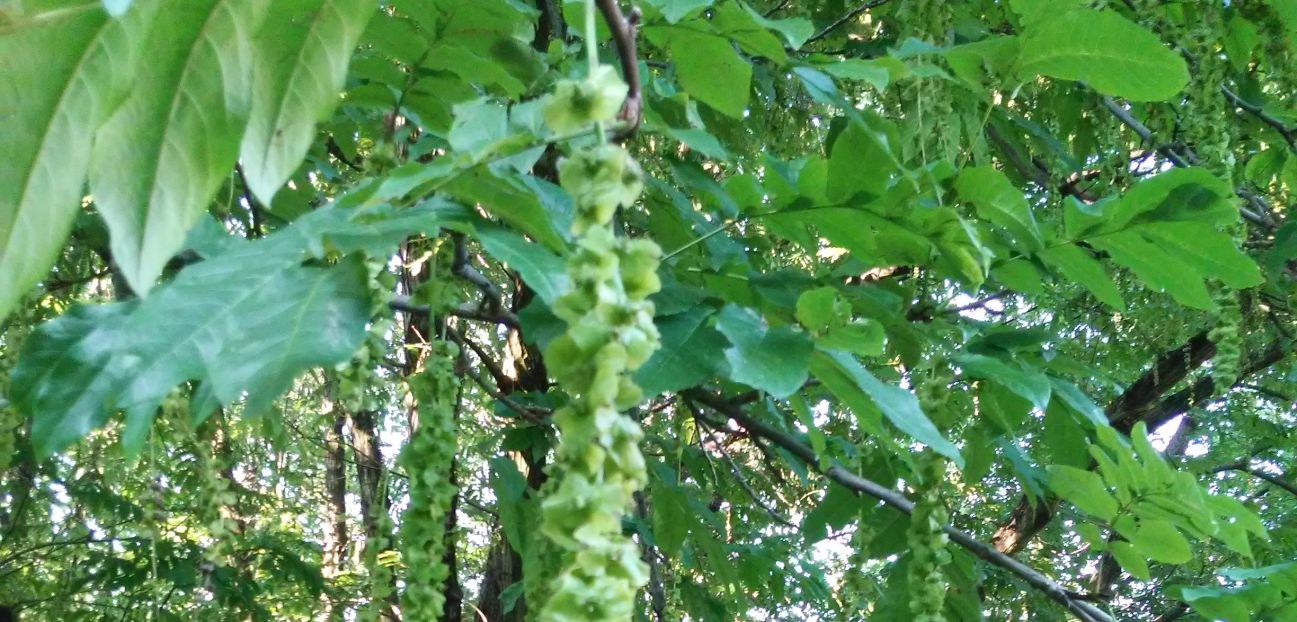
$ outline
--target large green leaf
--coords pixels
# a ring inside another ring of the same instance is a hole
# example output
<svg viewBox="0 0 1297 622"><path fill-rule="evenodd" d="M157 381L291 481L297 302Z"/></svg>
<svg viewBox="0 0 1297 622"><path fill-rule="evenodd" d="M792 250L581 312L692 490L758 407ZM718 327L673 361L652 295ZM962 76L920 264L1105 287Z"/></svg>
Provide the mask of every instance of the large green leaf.
<svg viewBox="0 0 1297 622"><path fill-rule="evenodd" d="M704 322L713 315L713 308L701 305L683 312L655 319L661 338L662 345L644 365L636 372L635 379L646 395L657 395L664 392L683 389L698 385L723 372L728 367L723 352L726 346L724 337Z"/></svg>
<svg viewBox="0 0 1297 622"><path fill-rule="evenodd" d="M894 168L895 158L886 133L882 128L865 126L865 122L875 119L861 115L858 120L848 121L847 126L838 136L833 143L829 161L826 191L829 199L836 202L842 202L861 192L875 196L881 195L888 187Z"/></svg>
<svg viewBox="0 0 1297 622"><path fill-rule="evenodd" d="M1039 254L1040 258L1044 263L1067 279L1080 284L1100 301L1120 311L1124 311L1126 306L1120 291L1104 269L1102 264L1087 251L1073 244L1064 244L1046 249Z"/></svg>
<svg viewBox="0 0 1297 622"><path fill-rule="evenodd" d="M1004 174L989 166L965 168L960 174L955 185L960 197L974 205L979 216L1007 230L1020 248L1027 252L1038 251L1043 245L1042 235L1023 192L1013 185Z"/></svg>
<svg viewBox="0 0 1297 622"><path fill-rule="evenodd" d="M96 134L88 175L94 199L110 230L113 258L132 289L140 295L147 293L167 262L181 246L186 232L204 210L218 187L232 173L246 121L250 88L252 38L261 16L260 0L196 0L180 3L152 0L136 4L137 11L154 4L162 7L148 35L136 43L149 53L149 62L142 64L136 84L126 101Z"/></svg>
<svg viewBox="0 0 1297 622"><path fill-rule="evenodd" d="M36 450L43 455L48 455L76 441L105 422L109 414L105 404L114 403L128 375L139 362L135 359L122 360L119 354L129 347L128 335L121 327L137 305L133 302L121 304L78 306L40 327L27 341L11 379L11 398L17 411L32 418L31 437Z"/></svg>
<svg viewBox="0 0 1297 622"><path fill-rule="evenodd" d="M257 39L250 119L240 150L243 171L250 189L263 203L270 204L276 192L292 175L307 152L314 137L315 124L326 119L337 104L352 52L369 19L378 11L375 0L273 0L266 20L273 30L264 32Z"/></svg>
<svg viewBox="0 0 1297 622"><path fill-rule="evenodd" d="M770 328L754 311L729 304L717 316L716 328L734 345L724 351L730 366L731 379L765 391L778 398L785 398L800 389L808 375L808 364L813 345L805 334L785 326Z"/></svg>
<svg viewBox="0 0 1297 622"><path fill-rule="evenodd" d="M734 119L742 119L749 101L753 67L734 50L732 43L724 37L692 29L668 27L645 28L646 35L665 44L670 51L677 79L685 91L699 101Z"/></svg>
<svg viewBox="0 0 1297 622"><path fill-rule="evenodd" d="M479 224L475 229L475 236L487 251L498 260L507 263L511 269L517 272L525 283L534 290L544 303L552 305L565 292L569 289L568 279L563 259L538 244L529 241L517 234L491 224Z"/></svg>
<svg viewBox="0 0 1297 622"><path fill-rule="evenodd" d="M6 153L0 160L0 320L6 315L21 296L49 272L80 208L93 133L127 94L140 51L132 43L142 36L155 12L141 7L119 21L98 10L71 10L8 32L0 30L0 130ZM72 1L48 1L23 3L33 13L66 8Z"/></svg>
<svg viewBox="0 0 1297 622"><path fill-rule="evenodd" d="M1114 261L1132 270L1139 279L1151 289L1169 294L1178 302L1187 306L1200 309L1211 309L1214 305L1201 275L1192 267L1173 254L1132 231L1100 236L1091 241L1095 247L1108 253Z"/></svg>
<svg viewBox="0 0 1297 622"><path fill-rule="evenodd" d="M33 417L33 443L44 456L59 450L106 420L115 410L127 410L127 428L122 439L129 452L138 449L158 405L176 385L191 380L202 382L206 393L225 405L246 397L245 413L263 413L304 369L346 361L361 341L371 310L367 271L357 256L328 267L303 265L303 261L329 250L342 254L435 228L435 212L426 210L360 212L328 208L309 215L290 227L263 240L235 244L214 258L191 265L149 297L133 303L82 308L43 325L27 341L15 376L13 400L19 411ZM385 215L403 227L383 227L374 221L375 214Z"/></svg>
<svg viewBox="0 0 1297 622"><path fill-rule="evenodd" d="M1051 489L1086 513L1106 521L1112 520L1117 514L1119 507L1117 502L1107 490L1102 478L1095 472L1068 466L1052 465L1048 467L1049 477L1049 485Z"/></svg>
<svg viewBox="0 0 1297 622"><path fill-rule="evenodd" d="M1082 80L1102 93L1138 101L1159 101L1173 98L1187 84L1189 77L1186 62L1154 34L1116 13L1108 11L1077 10L1043 17L1029 27L1023 38L1019 60L1019 72L1025 76L1043 75L1066 80Z"/></svg>

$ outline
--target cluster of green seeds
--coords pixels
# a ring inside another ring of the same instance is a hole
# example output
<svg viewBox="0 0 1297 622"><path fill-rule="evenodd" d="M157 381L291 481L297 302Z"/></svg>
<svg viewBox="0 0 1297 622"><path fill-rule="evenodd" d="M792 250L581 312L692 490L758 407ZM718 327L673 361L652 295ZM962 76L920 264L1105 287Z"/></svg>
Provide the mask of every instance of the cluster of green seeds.
<svg viewBox="0 0 1297 622"><path fill-rule="evenodd" d="M635 493L646 481L645 463L638 445L643 433L636 422L620 412L638 404L643 396L631 376L659 346L659 335L653 323L654 308L647 298L661 287L656 272L661 250L651 241L618 238L611 225L618 208L631 205L643 189L642 175L636 162L618 145L598 144L580 149L559 163L559 184L574 198L575 212L572 230L577 242L566 263L571 289L554 304L554 311L567 325L567 331L549 345L545 357L552 375L573 399L553 416L561 437L553 467L562 478L542 502L543 532L561 553L564 568L550 586L551 594L538 615L543 622L626 622L633 617L637 590L648 581L648 570L635 543L622 533L622 519ZM625 96L626 88L609 68L595 68L584 82L560 84L546 103L545 116L559 130L611 121Z"/></svg>
<svg viewBox="0 0 1297 622"><path fill-rule="evenodd" d="M458 391L454 368L459 349L451 342L441 340L433 342L424 371L409 378L410 389L418 402L419 426L398 460L409 478L409 505L403 514L400 532L401 556L405 566L405 587L401 597L403 616L413 620L436 620L441 616L445 601L444 586L450 572L444 561L446 546L445 521L457 490L452 480L451 473L457 449L455 413Z"/></svg>

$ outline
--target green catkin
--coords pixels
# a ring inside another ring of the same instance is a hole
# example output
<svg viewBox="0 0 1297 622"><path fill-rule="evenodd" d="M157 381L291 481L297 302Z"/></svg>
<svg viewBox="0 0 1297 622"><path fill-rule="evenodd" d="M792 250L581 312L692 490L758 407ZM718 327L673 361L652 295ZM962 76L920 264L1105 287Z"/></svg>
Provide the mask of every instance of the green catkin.
<svg viewBox="0 0 1297 622"><path fill-rule="evenodd" d="M949 537L943 530L950 518L942 497L942 488L945 481L946 460L928 449L916 459L915 485L917 496L907 536L911 557L907 571L909 606L915 622L941 622L945 620L943 610L948 584L942 568L952 560L948 549ZM917 387L916 393L922 409L936 420L945 407L952 377L948 366L938 366Z"/></svg>
<svg viewBox="0 0 1297 622"><path fill-rule="evenodd" d="M357 619L361 622L377 622L382 618L381 613L388 605L393 592L393 583L392 566L396 561L395 556L391 555L393 523L389 513L382 503L375 503L372 509L377 514L374 535L366 540L364 561L369 580L369 601L358 613ZM386 498L386 481L379 486L380 498Z"/></svg>
<svg viewBox="0 0 1297 622"><path fill-rule="evenodd" d="M560 436L552 471L562 478L542 501L542 531L564 562L538 615L542 622L628 622L636 611L636 591L648 581L649 572L634 541L622 533L622 519L631 505L633 493L647 482L646 466L638 445L643 433L636 422L621 412L637 404L643 396L631 376L659 346L659 335L653 323L654 308L647 298L661 287L656 273L661 251L652 241L617 238L611 222L617 209L631 205L643 189L641 169L623 148L610 144L597 144L578 150L559 164L559 183L573 198L575 209L572 231L577 242L566 263L571 287L553 307L569 329L549 345L544 357L558 383L572 399L553 415ZM582 111L611 108L572 100L563 94L575 92L625 96L625 85L615 90L605 84L616 76L594 66L588 81L600 82L584 88L562 87L547 102L546 118L568 118L574 109ZM587 31L593 31L593 3L587 2ZM602 123L610 118L595 116L580 119L585 123Z"/></svg>
<svg viewBox="0 0 1297 622"><path fill-rule="evenodd" d="M223 468L218 459L213 454L210 440L191 434L190 438L198 464L199 475L201 479L199 496L201 507L198 513L205 524L212 543L204 549L203 553L205 561L215 567L228 567L232 559L232 543L237 534L237 523L228 514L227 508L235 506L238 500L229 480L223 475Z"/></svg>
<svg viewBox="0 0 1297 622"><path fill-rule="evenodd" d="M1240 292L1220 286L1214 296L1217 307L1217 323L1208 333L1208 337L1216 345L1216 353L1213 359L1211 373L1215 394L1223 395L1232 387L1238 377L1242 350L1242 338L1240 329L1242 319L1238 297Z"/></svg>
<svg viewBox="0 0 1297 622"><path fill-rule="evenodd" d="M930 452L920 456L921 480L918 484L919 493L915 503L907 536L911 557L907 570L909 603L914 622L944 622L943 611L947 585L943 569L951 560L948 548L949 539L943 528L950 519L941 494L941 485L944 478L945 460Z"/></svg>
<svg viewBox="0 0 1297 622"><path fill-rule="evenodd" d="M646 482L645 464L637 444L643 435L637 423L619 412L640 402L641 394L630 375L647 360L658 345L658 334L652 322L653 308L647 297L659 289L656 271L660 250L651 241L617 239L611 229L612 208L637 194L639 183L626 184L634 164L620 147L606 145L579 152L560 164L560 184L574 196L578 211L573 224L578 246L567 262L572 289L555 304L555 312L570 328L547 348L546 360L559 383L574 399L553 416L561 436L555 464L563 479L542 505L544 532L565 554L567 565L553 585L553 593L539 617L544 622L628 621L633 613L636 592L649 578L635 543L621 534L621 519L632 499L632 494Z"/></svg>
<svg viewBox="0 0 1297 622"><path fill-rule="evenodd" d="M865 521L865 516L862 511L851 540L852 551L848 558L839 593L841 609L838 619L842 622L854 622L866 619L866 615L871 608L870 594L872 590L869 576L865 573L865 567L871 557L869 551L877 534L875 529Z"/></svg>
<svg viewBox="0 0 1297 622"><path fill-rule="evenodd" d="M904 121L912 130L909 135L916 137L912 144L904 145L906 159L920 156L927 161L943 159L954 161L958 155L959 141L959 125L954 110L954 99L947 80L936 78L922 78L908 81L898 89L898 111ZM941 0L906 0L898 5L895 19L902 38L915 38L939 46L949 45L953 26L951 3Z"/></svg>
<svg viewBox="0 0 1297 622"><path fill-rule="evenodd" d="M445 601L444 586L450 570L443 561L446 548L445 520L457 490L451 479L451 472L457 449L457 435L455 417L458 389L454 368L459 349L449 341L435 341L427 358L425 370L409 379L410 389L418 403L419 427L397 460L409 477L409 504L402 516L400 535L401 556L405 566L405 588L401 598L403 617L412 620L437 620L442 614Z"/></svg>

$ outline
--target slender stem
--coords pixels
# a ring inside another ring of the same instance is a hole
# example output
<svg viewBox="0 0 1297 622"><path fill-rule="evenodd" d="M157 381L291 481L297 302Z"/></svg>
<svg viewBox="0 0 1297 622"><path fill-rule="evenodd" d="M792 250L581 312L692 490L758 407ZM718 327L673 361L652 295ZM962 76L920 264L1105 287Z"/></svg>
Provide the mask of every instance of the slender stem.
<svg viewBox="0 0 1297 622"><path fill-rule="evenodd" d="M588 67L587 74L592 76L599 64L597 45L597 11L596 0L585 0L585 35ZM602 122L596 122L595 128L598 143L602 144L606 142L606 131Z"/></svg>

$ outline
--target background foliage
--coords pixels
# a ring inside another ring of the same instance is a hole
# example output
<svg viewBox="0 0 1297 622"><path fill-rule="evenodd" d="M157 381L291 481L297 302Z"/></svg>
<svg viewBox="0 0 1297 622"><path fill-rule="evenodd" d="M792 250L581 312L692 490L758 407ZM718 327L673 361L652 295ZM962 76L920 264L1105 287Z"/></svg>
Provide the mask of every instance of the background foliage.
<svg viewBox="0 0 1297 622"><path fill-rule="evenodd" d="M562 557L540 533L541 503L555 487L553 414L583 396L551 380L585 363L544 349L568 329L553 310L572 285L563 265L574 252L572 197L558 185L559 162L595 140L589 128L555 133L543 99L561 80L585 77L590 49L634 83L625 117L643 108L638 132L612 127L645 171L645 193L616 216L617 232L662 246L661 290L652 297L662 348L633 376L646 397L628 413L641 425L648 480L621 522L650 572L635 604L636 620L1289 620L1297 618L1297 501L1292 369L1297 226L1287 220L1297 181L1297 6L1288 0L645 0L622 20L605 0L595 42L583 33L585 3L556 0L7 0L0 15L0 453L0 605L33 620L232 620L459 619L534 620Z"/></svg>

